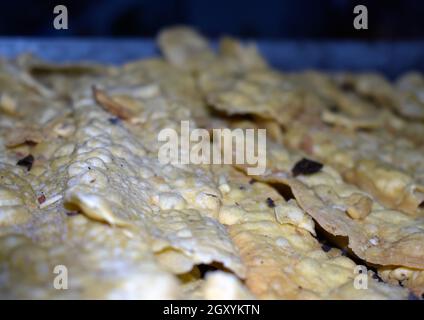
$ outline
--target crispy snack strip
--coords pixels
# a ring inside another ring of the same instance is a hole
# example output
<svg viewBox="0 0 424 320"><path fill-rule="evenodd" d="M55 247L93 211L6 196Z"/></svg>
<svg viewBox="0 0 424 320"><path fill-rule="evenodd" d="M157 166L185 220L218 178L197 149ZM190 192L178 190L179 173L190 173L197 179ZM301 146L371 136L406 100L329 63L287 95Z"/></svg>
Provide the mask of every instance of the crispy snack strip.
<svg viewBox="0 0 424 320"><path fill-rule="evenodd" d="M36 239L22 255L41 246L48 256L56 260L52 245L54 233L55 237L62 233L63 218L59 225L50 222L48 229L40 226L48 211L55 207L62 212L67 210L71 216L80 213L90 220L90 230L97 224L106 230L117 230L148 249L147 253L153 257L157 270L164 274L164 281L170 280L167 290L179 283L170 275L187 273L197 264L219 264L243 278L245 270L225 228L216 220L220 201L220 192L209 169L198 166L177 167L158 163L157 148L150 142L156 142L158 129L168 121L155 123L143 132L146 126L138 126L149 120L146 116L152 116L154 120L173 109L168 97L160 97L157 92L146 92L140 86L135 89L122 87L113 95L106 94L108 99L117 99L121 103L127 103L136 111L126 121L138 117L130 133L128 127L133 124L116 121L113 114L104 111L94 100L89 91L75 92L72 97L75 101L71 116L73 129L68 135L51 136L48 141L41 141L32 148L36 160L30 172L34 196L30 199L36 203L39 198L39 208L26 218L20 231L23 236ZM103 270L97 261L92 260L93 266L76 258L72 265L87 268L88 277ZM6 227L17 224L19 203L15 203L12 222L6 219L11 216L5 212L4 221ZM2 204L9 205L18 198L6 190L2 196ZM39 285L25 278L22 285L34 288L27 295L34 296ZM157 294L160 298L177 297L164 292ZM97 297L97 293L92 292L80 297ZM60 242L60 248L66 252L69 248ZM126 295L125 291L115 293L117 297ZM12 232L8 230L1 230L6 237ZM8 251L3 254L5 262L9 257ZM182 119L191 113L182 112ZM116 248L105 248L105 253ZM96 253L94 248L87 258ZM237 281L233 285L243 288ZM150 294L141 297L157 297ZM87 282L87 287L93 286L91 282ZM150 138L139 139L143 135ZM77 235L82 240L85 235ZM65 236L64 242L71 240ZM143 269L139 276L144 277ZM179 118L173 118L175 124ZM25 296L20 292L16 296ZM130 96L123 94L126 90Z"/></svg>
<svg viewBox="0 0 424 320"><path fill-rule="evenodd" d="M347 297L354 299L396 299L403 297L403 293L395 288L376 281L369 276L369 290L357 290L354 286L356 264L348 258L341 255L341 251L335 249L325 252L318 241L313 236L315 232L314 223L308 214L301 209L294 200L287 201L276 191L268 185L254 181L233 169L226 167L217 170L226 174L228 181L228 187L223 197L223 204L220 210L219 217L220 222L227 225L233 240L239 248L242 257L247 267L246 284L259 298L272 299L341 299Z"/></svg>
<svg viewBox="0 0 424 320"><path fill-rule="evenodd" d="M341 75L337 78L344 86L349 86L361 95L368 98L372 99L380 105L393 110L403 118L415 120L424 120L424 105L421 93L424 86L424 81L422 75L415 73L406 74L397 80L395 85L391 84L379 74L373 73L361 73L359 74L347 74Z"/></svg>
<svg viewBox="0 0 424 320"><path fill-rule="evenodd" d="M344 177L350 182L356 184L370 193L389 208L402 210L412 215L423 213L420 206L424 199L422 176L423 169L420 162L422 150L416 150L414 144L404 141L393 143L393 137L373 134L357 134L356 129L379 129L396 118L386 110L379 109L375 104L362 98L357 93L343 91L332 78L316 72L284 75L270 69L264 64L257 63L255 68L228 67L224 62L241 51L233 48L241 47L223 40L221 55L216 55L212 68L199 68L197 78L206 100L217 110L231 116L253 115L266 121L275 121L286 128L289 134L285 140L287 144L297 148L302 147L326 163L332 164L342 171ZM178 29L163 32L164 35L190 39L194 34ZM302 130L306 138L297 139L297 145L292 137ZM166 57L172 56L172 51L165 45L161 46ZM180 51L189 52L185 41L179 41ZM257 55L246 55L244 60L256 62ZM320 115L325 123L343 127L333 130L321 122ZM307 145L302 145L307 138L311 140ZM375 147L375 153L370 152Z"/></svg>
<svg viewBox="0 0 424 320"><path fill-rule="evenodd" d="M256 178L271 183L280 183L289 185L300 206L307 212L327 231L332 234L348 237L350 247L356 255L368 262L383 265L393 265L406 266L420 269L424 268L424 252L423 248L424 242L423 221L421 217L411 217L399 211L385 209L369 195L353 186L345 183L337 172L326 164L321 171L310 175L300 175L293 179L291 170L302 157L301 155L270 143L267 156L268 167L268 173Z"/></svg>
<svg viewBox="0 0 424 320"><path fill-rule="evenodd" d="M132 62L120 67L87 64L51 65L27 56L12 62L0 62L0 298L6 298L195 299L402 299L408 296L407 286L418 296L423 293L424 247L424 222L415 209L420 206L421 157L417 135L424 128L418 121L413 122L408 118L419 117L421 81L420 75L410 75L399 81L393 95L377 79L365 77L371 84L334 77L315 72L281 73L270 69L253 44L245 45L229 37L221 40L218 52L214 52L203 37L191 29L179 27L161 32L158 43L165 57ZM243 173L244 167L205 165L163 163L157 154L162 145L157 136L162 129L173 129L180 135L182 120L190 120L190 128L201 126L211 130L215 127L266 128L268 132L267 172L253 179ZM331 234L346 237L353 252L367 264L372 264L387 283L379 282L372 270L367 273L368 290L355 289L359 266L338 249L321 244L316 237L316 222ZM387 147L381 157L365 157L369 151L363 140ZM344 154L338 140L329 146L325 140L331 134L353 146ZM323 141L319 135L303 142L303 130L310 134L313 128L322 133ZM382 163L388 166L389 174L380 179ZM395 178L392 171L402 172L409 180ZM304 150L307 154L287 149L285 145ZM360 186L364 191L346 183L341 177ZM377 202L409 213L386 209ZM408 104L405 113L397 107L401 104ZM332 158L329 149L341 154ZM346 139L364 130L357 138ZM381 186L386 179L391 188ZM54 289L66 285L68 290Z"/></svg>
<svg viewBox="0 0 424 320"><path fill-rule="evenodd" d="M3 280L0 289L0 298L6 299L170 299L179 297L178 282L172 275L163 270L157 262L142 235L135 235L129 236L124 229L112 228L106 225L92 221L80 215L73 217L68 217L65 226L66 233L62 234L62 238L48 245L37 242L26 236L10 233L0 237L0 274ZM37 233L50 233L48 225L38 228ZM61 212L55 212L56 215L65 215ZM65 287L68 290L57 290Z"/></svg>
<svg viewBox="0 0 424 320"><path fill-rule="evenodd" d="M345 183L339 174L328 166L324 164L324 172L292 179L291 170L302 156L277 144L267 147L268 166L269 172L257 178L268 182L289 184L301 207L315 218L317 222L332 234L348 236L350 246L357 255L368 262L384 265L398 265L419 268L424 268L422 220L418 217L410 217L398 211L384 209L371 195ZM368 103L355 93L345 96L332 81L312 74L305 74L298 83L296 78L274 72L268 69L246 70L239 70L224 68L198 69L198 81L207 100L215 109L228 115L250 115L275 120L288 129L297 124L292 121L297 118L304 123L310 123L318 126L324 123L313 120L314 115L320 116L327 108L331 112L331 105L327 107L329 101L337 103L350 117L369 117L374 113L383 115L382 122L371 125L344 125L346 129L367 128L377 128L388 121L383 114L372 103ZM407 200L405 206L412 206L415 211L420 205L419 194L405 185L406 195L419 196L413 201ZM273 93L293 95L299 92L301 99L286 100L273 97ZM356 101L364 102L358 110ZM395 205L404 207L401 196L401 202ZM309 142L309 148L314 146ZM315 91L311 96L310 91Z"/></svg>
<svg viewBox="0 0 424 320"><path fill-rule="evenodd" d="M244 269L225 231L214 218L219 211L219 191L214 183L213 176L205 169L188 166L181 168L160 164L156 154L149 156L144 148L129 131L122 126L110 126L108 119L109 115L87 99L76 104L75 113L77 128L75 135L77 140L71 153L67 155L68 163L57 167L56 171L66 170L69 176L64 192L65 205L78 208L84 214L92 219L105 222L111 225L127 228L132 233L144 232L149 234L153 251L158 252L171 248L183 254L185 266L177 272L188 272L194 264L219 262L242 277ZM186 263L191 260L191 265Z"/></svg>
<svg viewBox="0 0 424 320"><path fill-rule="evenodd" d="M400 210L414 216L423 215L423 209L420 205L424 202L424 164L421 160L424 150L414 145L409 141L404 139L394 139L380 131L371 133L367 132L346 131L340 128L332 128L325 126L313 126L298 123L289 129L283 139L286 145L301 150L318 159L337 168L347 181L356 185L370 193L383 204L389 208Z"/></svg>
<svg viewBox="0 0 424 320"><path fill-rule="evenodd" d="M402 267L382 267L377 270L379 275L386 283L399 284L410 289L413 293L417 299L420 298L422 299L424 294L424 271L419 269L410 268Z"/></svg>

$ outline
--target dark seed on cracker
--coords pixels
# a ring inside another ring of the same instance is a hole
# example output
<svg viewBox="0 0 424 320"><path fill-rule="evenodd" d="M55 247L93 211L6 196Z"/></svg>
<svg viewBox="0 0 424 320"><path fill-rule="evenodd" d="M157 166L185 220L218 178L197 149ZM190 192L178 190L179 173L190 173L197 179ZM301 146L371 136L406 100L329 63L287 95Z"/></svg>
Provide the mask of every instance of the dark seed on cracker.
<svg viewBox="0 0 424 320"><path fill-rule="evenodd" d="M21 166L26 167L28 171L30 171L32 167L34 160L34 158L31 154L21 159L17 162L17 165Z"/></svg>
<svg viewBox="0 0 424 320"><path fill-rule="evenodd" d="M344 249L341 249L341 255L347 257L348 255L348 250L346 248L342 248Z"/></svg>
<svg viewBox="0 0 424 320"><path fill-rule="evenodd" d="M253 179L250 179L249 184L251 184L251 185L255 183L257 181Z"/></svg>
<svg viewBox="0 0 424 320"><path fill-rule="evenodd" d="M329 110L334 113L338 113L340 112L340 108L336 105L333 105L329 107Z"/></svg>
<svg viewBox="0 0 424 320"><path fill-rule="evenodd" d="M332 247L326 244L322 244L321 246L324 252L329 252L332 248Z"/></svg>
<svg viewBox="0 0 424 320"><path fill-rule="evenodd" d="M40 196L37 198L38 203L41 204L45 202L46 200L46 198L44 194Z"/></svg>
<svg viewBox="0 0 424 320"><path fill-rule="evenodd" d="M292 169L292 172L293 176L314 174L318 172L322 169L323 165L323 164L320 163L309 159L303 158L302 160L298 161Z"/></svg>
<svg viewBox="0 0 424 320"><path fill-rule="evenodd" d="M78 211L70 211L66 212L66 215L70 217L75 216L80 214L80 212Z"/></svg>
<svg viewBox="0 0 424 320"><path fill-rule="evenodd" d="M110 118L108 119L109 123L115 125L119 123L120 119L116 117L112 117L114 118Z"/></svg>
<svg viewBox="0 0 424 320"><path fill-rule="evenodd" d="M378 281L379 282L383 282L383 280L381 278L377 273L373 273L372 276L372 278Z"/></svg>
<svg viewBox="0 0 424 320"><path fill-rule="evenodd" d="M266 200L268 207L273 208L275 207L275 205L274 201L270 198L268 197Z"/></svg>

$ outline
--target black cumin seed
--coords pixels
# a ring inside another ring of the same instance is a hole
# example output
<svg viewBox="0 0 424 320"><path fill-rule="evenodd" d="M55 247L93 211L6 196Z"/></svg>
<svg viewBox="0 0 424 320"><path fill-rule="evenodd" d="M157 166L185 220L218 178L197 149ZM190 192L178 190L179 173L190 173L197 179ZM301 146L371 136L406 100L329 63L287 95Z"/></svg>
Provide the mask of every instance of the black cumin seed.
<svg viewBox="0 0 424 320"><path fill-rule="evenodd" d="M32 167L34 161L34 157L30 154L29 155L21 159L17 162L17 165L22 166L27 168L27 171L30 171Z"/></svg>
<svg viewBox="0 0 424 320"><path fill-rule="evenodd" d="M338 113L340 112L340 108L336 105L331 105L329 108L330 111L334 113Z"/></svg>
<svg viewBox="0 0 424 320"><path fill-rule="evenodd" d="M118 124L120 120L120 119L116 117L114 118L110 118L108 119L109 123L113 124L114 125Z"/></svg>
<svg viewBox="0 0 424 320"><path fill-rule="evenodd" d="M372 278L378 281L379 282L383 282L383 281L380 276L376 273L373 273Z"/></svg>
<svg viewBox="0 0 424 320"><path fill-rule="evenodd" d="M268 207L273 208L275 207L275 205L274 201L270 198L268 197L266 200Z"/></svg>
<svg viewBox="0 0 424 320"><path fill-rule="evenodd" d="M323 250L323 251L328 252L332 249L332 247L326 244L322 244L321 246Z"/></svg>
<svg viewBox="0 0 424 320"><path fill-rule="evenodd" d="M417 206L421 209L424 209L424 201L423 201Z"/></svg>
<svg viewBox="0 0 424 320"><path fill-rule="evenodd" d="M245 187L243 186L239 186L240 191L241 190L245 190Z"/></svg>
<svg viewBox="0 0 424 320"><path fill-rule="evenodd" d="M70 217L75 216L80 214L80 212L78 211L70 211L66 212L66 215Z"/></svg>
<svg viewBox="0 0 424 320"><path fill-rule="evenodd" d="M253 179L250 179L249 184L251 184L251 185L255 183L257 181Z"/></svg>
<svg viewBox="0 0 424 320"><path fill-rule="evenodd" d="M322 168L323 164L320 163L309 159L303 158L302 160L298 161L292 169L292 172L293 176L297 176L301 174L305 175L312 174L319 172Z"/></svg>

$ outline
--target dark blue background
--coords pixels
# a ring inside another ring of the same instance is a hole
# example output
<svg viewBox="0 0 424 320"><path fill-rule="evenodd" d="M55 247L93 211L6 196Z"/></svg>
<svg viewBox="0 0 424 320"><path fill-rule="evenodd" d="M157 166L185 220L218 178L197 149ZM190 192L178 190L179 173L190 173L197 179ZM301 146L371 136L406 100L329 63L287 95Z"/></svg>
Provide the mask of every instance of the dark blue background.
<svg viewBox="0 0 424 320"><path fill-rule="evenodd" d="M347 38L364 39L411 39L424 38L424 1L416 0L383 0L379 1L325 0L318 1L296 0L160 0L95 0L91 1L65 0L52 1L48 0L2 0L0 6L0 35L49 36L99 36L108 37L133 36L153 37L162 27L177 24L187 24L197 27L208 36L215 37L224 33L246 38L333 39ZM55 31L52 25L54 5L65 4L69 11L69 31ZM356 31L353 27L353 7L357 4L366 4L369 11L369 30Z"/></svg>
<svg viewBox="0 0 424 320"><path fill-rule="evenodd" d="M44 59L56 62L90 60L107 63L119 63L158 54L152 39L161 28L177 24L187 24L197 28L208 37L213 38L226 34L256 41L261 52L272 65L283 70L321 69L327 70L378 71L392 78L411 70L424 71L424 0L320 0L162 0L71 0L40 0L36 1L22 0L0 0L0 56L13 57L22 53L31 53ZM353 26L353 7L358 4L366 4L369 12L369 30L355 30ZM60 4L66 5L69 12L69 30L54 30L53 25L53 8Z"/></svg>

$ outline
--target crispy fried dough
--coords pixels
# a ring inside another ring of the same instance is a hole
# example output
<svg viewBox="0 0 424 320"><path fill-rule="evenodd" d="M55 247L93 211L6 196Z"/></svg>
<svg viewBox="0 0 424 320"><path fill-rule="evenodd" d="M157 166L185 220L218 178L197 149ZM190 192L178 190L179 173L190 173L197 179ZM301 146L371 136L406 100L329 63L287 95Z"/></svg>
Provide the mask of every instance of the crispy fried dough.
<svg viewBox="0 0 424 320"><path fill-rule="evenodd" d="M404 297L405 293L393 287L378 283L374 280L370 281L370 290L356 290L353 285L356 263L338 253L331 252L324 252L319 243L311 234L315 234L314 224L309 215L299 208L294 200L287 201L271 187L259 182L251 183L249 178L239 172L226 168L220 170L227 173L229 187L223 198L223 205L220 210L219 220L228 226L229 231L235 243L239 248L242 257L247 267L246 284L259 298L272 299L337 299L349 296L356 299L383 299L392 298L397 299ZM281 212L285 212L284 219L281 219Z"/></svg>

